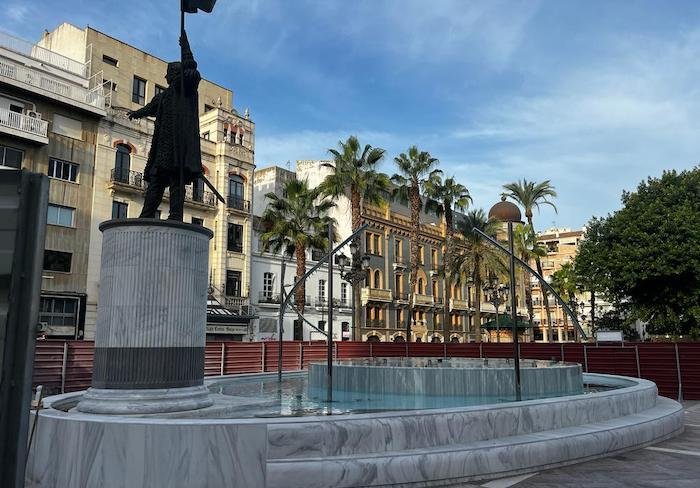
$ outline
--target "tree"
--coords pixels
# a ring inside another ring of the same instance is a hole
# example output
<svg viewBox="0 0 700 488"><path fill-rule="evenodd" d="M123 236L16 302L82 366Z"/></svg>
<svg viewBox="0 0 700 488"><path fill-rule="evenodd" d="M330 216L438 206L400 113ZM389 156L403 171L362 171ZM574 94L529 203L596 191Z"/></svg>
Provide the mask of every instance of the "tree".
<svg viewBox="0 0 700 488"><path fill-rule="evenodd" d="M569 306L575 309L575 295L581 289L574 265L573 263L569 262L561 265L560 269L559 269L552 274L550 285L562 298L567 297ZM568 315L565 310L563 313L565 334L567 334L566 340L568 338Z"/></svg>
<svg viewBox="0 0 700 488"><path fill-rule="evenodd" d="M374 205L380 205L386 202L384 196L388 195L390 183L388 177L384 174L376 171L376 166L384 156L385 150L367 145L362 149L358 139L354 136L350 136L346 142L339 141L339 149L328 149L333 157L333 163L327 163L323 165L332 171L321 184L322 191L333 199L343 195L349 197L351 205L351 221L353 231L362 225L362 209L365 202ZM360 292L359 287L352 285L354 308L353 324L359 324L361 311L360 302ZM356 236L353 240L359 251L360 236ZM352 256L353 263L359 263L359 255ZM358 333L353 329L353 334Z"/></svg>
<svg viewBox="0 0 700 488"><path fill-rule="evenodd" d="M336 205L331 200L324 198L320 187L310 189L306 181L290 180L284 184L285 198L272 193L267 193L268 204L262 216L262 224L265 230L261 236L261 242L264 250L276 253L283 252L289 256L295 255L296 261L296 280L301 279L306 272L306 250L310 248L330 250L332 244L328 242L328 226L333 226L334 241L336 221L328 216L328 211ZM304 313L305 299L305 285L303 282L295 291L295 305L300 314Z"/></svg>
<svg viewBox="0 0 700 488"><path fill-rule="evenodd" d="M451 274L454 278L455 283L460 285L473 284L475 289L475 333L477 342L481 342L481 305L483 277L489 272L494 272L505 274L509 271L500 254L500 251L496 248L482 236L473 230L478 229L488 235L496 235L502 224L498 221L488 219L483 209L475 209L468 212L465 216L457 221L456 228L463 238L462 244L458 249L451 264L452 268Z"/></svg>
<svg viewBox="0 0 700 488"><path fill-rule="evenodd" d="M421 196L421 192L424 188L427 181L442 172L436 168L438 160L425 151L421 151L415 146L411 146L406 153L402 153L394 159L400 173L392 175L391 180L396 186L393 192L393 196L403 202L409 202L411 211L410 253L409 276L409 287L411 291L409 302L409 313L407 331L407 341L410 341L410 323L413 310L414 295L416 291L417 273L419 265L419 247L420 213L423 206Z"/></svg>
<svg viewBox="0 0 700 488"><path fill-rule="evenodd" d="M516 182L507 184L503 186L509 192L506 195L524 208L528 224L534 228L532 217L534 208L539 209L540 205L544 204L552 206L556 212L556 207L548 198L556 198L557 194L549 180L540 183L530 182L523 178L522 182ZM545 288L541 287L547 317L549 342L553 342L553 330L547 292ZM535 256L536 267L539 275L543 276L541 261L539 256Z"/></svg>
<svg viewBox="0 0 700 488"><path fill-rule="evenodd" d="M621 209L603 218L593 218L588 224L584 240L580 246L575 262L580 275L615 304L624 306L631 320L638 319L647 322L647 330L653 334L686 334L700 325L700 167L680 172L666 170L660 178L650 178L639 184L636 192L623 192Z"/></svg>
<svg viewBox="0 0 700 488"><path fill-rule="evenodd" d="M442 271L444 278L444 294L443 330L444 340L448 341L449 307L452 281L450 273L454 244L453 233L454 229L453 216L453 209L462 211L466 210L472 199L467 188L452 177L447 178L443 181L440 174L436 174L425 183L425 194L428 198L425 210L433 212L439 217L444 217L445 225L445 242Z"/></svg>
<svg viewBox="0 0 700 488"><path fill-rule="evenodd" d="M515 251L522 260L529 264L533 259L538 258L545 257L547 253L546 247L541 243L537 241L537 237L535 232L531 225L527 224L517 224L514 229L514 245ZM526 269L523 272L525 287L525 299L528 312L530 326L532 327L534 319L534 312L532 298L532 282L530 277L525 278Z"/></svg>

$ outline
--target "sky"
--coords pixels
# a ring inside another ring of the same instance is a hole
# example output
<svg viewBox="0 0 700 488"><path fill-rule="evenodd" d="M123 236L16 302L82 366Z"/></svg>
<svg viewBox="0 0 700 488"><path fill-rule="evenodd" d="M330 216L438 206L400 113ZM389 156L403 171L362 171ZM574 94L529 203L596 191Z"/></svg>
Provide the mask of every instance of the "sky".
<svg viewBox="0 0 700 488"><path fill-rule="evenodd" d="M219 0L212 14L187 15L188 36L204 77L234 90L234 107L242 113L247 107L256 125L256 166L263 167L306 159L328 159L328 150L354 134L362 143L387 149L381 170L394 174L393 158L414 144L440 160L440 168L468 187L476 206L487 210L499 199L503 184L518 180L551 181L557 192L557 213L547 205L534 215L535 228L561 227L580 228L593 216L604 216L620 208L622 190L634 190L641 181L669 169L684 170L700 164L700 2L693 0L638 1L634 0L509 0ZM4 0L0 29L32 41L64 21L80 26L90 26L167 60L178 58L179 1Z"/></svg>

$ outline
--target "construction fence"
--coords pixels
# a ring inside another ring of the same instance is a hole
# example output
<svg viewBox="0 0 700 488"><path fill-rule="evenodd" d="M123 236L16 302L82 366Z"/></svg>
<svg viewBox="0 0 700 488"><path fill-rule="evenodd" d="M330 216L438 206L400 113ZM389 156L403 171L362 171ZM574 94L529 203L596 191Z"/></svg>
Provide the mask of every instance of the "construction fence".
<svg viewBox="0 0 700 488"><path fill-rule="evenodd" d="M584 372L611 374L644 378L655 382L661 395L676 399L700 400L700 343L633 343L614 345L602 345L575 343L520 343L521 358L554 360L580 363ZM91 382L94 348L94 343L89 341L37 340L33 380L34 386L42 384L46 395L87 389ZM375 357L426 357L505 358L513 356L513 343L393 343L371 342L335 342L334 355L337 359ZM210 376L278 371L278 342L253 342L211 341L206 344L205 361L205 375ZM285 341L282 346L284 371L305 370L310 362L327 360L327 347L325 342Z"/></svg>

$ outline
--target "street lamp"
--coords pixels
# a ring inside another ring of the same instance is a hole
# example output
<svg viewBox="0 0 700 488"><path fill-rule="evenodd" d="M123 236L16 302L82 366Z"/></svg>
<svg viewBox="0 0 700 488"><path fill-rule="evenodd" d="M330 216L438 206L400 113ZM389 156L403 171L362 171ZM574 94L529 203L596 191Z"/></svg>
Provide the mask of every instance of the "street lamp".
<svg viewBox="0 0 700 488"><path fill-rule="evenodd" d="M351 254L351 259L341 253L337 255L337 263L339 267L341 278L350 284L352 289L352 339L356 340L356 306L355 302L356 290L356 286L366 277L370 264L370 256L366 255L358 257L358 247L353 241L349 246Z"/></svg>
<svg viewBox="0 0 700 488"><path fill-rule="evenodd" d="M511 202L506 201L506 196L502 195L501 201L494 205L489 212L489 218L503 222L507 222L508 232L509 250L510 264L509 268L511 309L512 318L513 338L514 352L513 350L515 381L515 392L517 401L521 401L520 365L519 367L519 349L517 329L517 309L515 283L515 261L513 231L513 222L521 222L521 213L519 208Z"/></svg>
<svg viewBox="0 0 700 488"><path fill-rule="evenodd" d="M508 290L505 284L500 283L495 275L492 275L489 281L482 287L487 296L487 301L495 307L496 315L497 343L500 343L500 326L498 309L499 311L499 306L507 302L508 296Z"/></svg>

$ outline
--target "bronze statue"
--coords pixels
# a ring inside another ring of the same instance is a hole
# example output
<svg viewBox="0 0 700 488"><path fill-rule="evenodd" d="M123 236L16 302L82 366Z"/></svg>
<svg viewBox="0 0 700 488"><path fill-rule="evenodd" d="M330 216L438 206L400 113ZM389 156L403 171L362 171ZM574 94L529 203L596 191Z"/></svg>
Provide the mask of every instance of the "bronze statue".
<svg viewBox="0 0 700 488"><path fill-rule="evenodd" d="M163 92L156 94L150 102L139 110L126 112L129 119L136 119L148 116L156 117L153 138L143 179L148 182L141 218L154 218L157 210L162 200L165 188L169 186L170 200L170 211L168 220L183 221L184 185L192 183L203 176L202 169L198 109L198 87L201 77L191 51L187 36L183 28L180 40L182 62L169 62L165 76L168 86Z"/></svg>

